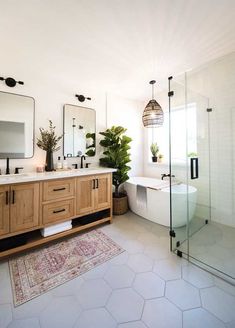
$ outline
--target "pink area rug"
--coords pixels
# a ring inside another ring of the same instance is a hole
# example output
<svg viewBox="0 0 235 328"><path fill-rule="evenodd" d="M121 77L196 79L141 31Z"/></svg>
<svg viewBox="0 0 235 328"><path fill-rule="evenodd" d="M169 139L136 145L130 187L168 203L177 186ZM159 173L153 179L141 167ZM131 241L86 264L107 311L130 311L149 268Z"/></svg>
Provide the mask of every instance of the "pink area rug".
<svg viewBox="0 0 235 328"><path fill-rule="evenodd" d="M45 292L62 284L80 275L101 264L124 251L124 250L105 234L99 230L93 230L59 242L33 251L10 260L9 264L14 301L15 306L20 305L40 295Z"/></svg>

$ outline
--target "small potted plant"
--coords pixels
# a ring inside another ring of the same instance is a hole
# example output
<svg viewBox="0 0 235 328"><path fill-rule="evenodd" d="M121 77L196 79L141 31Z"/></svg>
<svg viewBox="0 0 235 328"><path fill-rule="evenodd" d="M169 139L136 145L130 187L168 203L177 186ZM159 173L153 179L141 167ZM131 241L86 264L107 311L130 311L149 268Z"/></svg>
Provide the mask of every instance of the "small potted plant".
<svg viewBox="0 0 235 328"><path fill-rule="evenodd" d="M158 162L161 163L162 163L164 155L163 157L163 154L159 154L158 157Z"/></svg>
<svg viewBox="0 0 235 328"><path fill-rule="evenodd" d="M53 152L57 151L61 148L59 147L61 146L57 147L58 142L62 139L63 135L57 136L56 137L55 130L55 125L54 127L51 120L49 120L49 128L50 129L46 130L43 128L39 128L40 132L40 138L37 139L37 146L42 149L46 151L46 159L45 170L48 171L52 171L54 170L53 157Z"/></svg>
<svg viewBox="0 0 235 328"><path fill-rule="evenodd" d="M120 189L121 185L129 179L128 172L131 168L127 165L130 161L130 155L129 151L130 147L129 144L132 140L131 138L125 135L126 129L120 126L114 127L108 129L104 132L100 132L101 135L104 136L104 139L100 141L100 145L105 148L103 153L104 157L100 158L100 165L104 166L117 169L117 171L113 173L113 184L115 188L113 195L113 213L116 215L122 215L128 211L128 203L127 194Z"/></svg>
<svg viewBox="0 0 235 328"><path fill-rule="evenodd" d="M157 155L159 151L159 148L156 142L154 143L152 143L150 147L150 148L152 155L152 162L157 162L158 158Z"/></svg>

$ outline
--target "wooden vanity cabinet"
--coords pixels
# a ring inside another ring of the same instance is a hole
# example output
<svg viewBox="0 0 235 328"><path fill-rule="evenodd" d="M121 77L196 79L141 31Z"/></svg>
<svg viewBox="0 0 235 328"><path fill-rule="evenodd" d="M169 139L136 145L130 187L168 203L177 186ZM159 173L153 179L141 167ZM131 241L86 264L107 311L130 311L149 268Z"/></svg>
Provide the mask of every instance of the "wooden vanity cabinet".
<svg viewBox="0 0 235 328"><path fill-rule="evenodd" d="M78 232L80 232L106 222L111 222L112 218L112 173L101 173L88 176L76 176L67 178L58 178L49 180L33 182L25 182L0 186L0 244L0 259L14 254ZM72 219L72 229L65 231L46 237L41 237L40 229L61 223ZM22 234L27 235L27 241L22 245L4 250L4 241ZM92 215L87 218L90 213Z"/></svg>
<svg viewBox="0 0 235 328"><path fill-rule="evenodd" d="M104 174L96 177L96 186L95 205L95 209L97 210L101 210L106 208L111 207L112 193L112 182L111 175L109 174Z"/></svg>
<svg viewBox="0 0 235 328"><path fill-rule="evenodd" d="M72 178L70 179L61 179L42 182L42 221L43 225L50 225L54 224L71 219L75 214L75 196L76 178Z"/></svg>
<svg viewBox="0 0 235 328"><path fill-rule="evenodd" d="M10 186L10 231L15 232L25 230L39 226L39 183L27 183L25 184L18 184Z"/></svg>
<svg viewBox="0 0 235 328"><path fill-rule="evenodd" d="M10 232L10 220L9 201L9 192L10 190L9 186L0 186L0 236L3 235L4 235Z"/></svg>
<svg viewBox="0 0 235 328"><path fill-rule="evenodd" d="M85 176L83 177L78 177L76 183L77 190L76 195L76 211L77 215L84 215L93 212L95 207L95 197L94 193L95 189L95 180L93 176Z"/></svg>
<svg viewBox="0 0 235 328"><path fill-rule="evenodd" d="M31 228L37 227L39 224L39 183L27 183L25 184L19 184L7 186L0 186L0 236L10 233L14 233L20 231L24 231Z"/></svg>
<svg viewBox="0 0 235 328"><path fill-rule="evenodd" d="M77 195L76 199L77 209L77 215L83 215L87 214L111 207L111 193L112 189L111 176L110 174L104 174L100 175L84 177L77 177Z"/></svg>

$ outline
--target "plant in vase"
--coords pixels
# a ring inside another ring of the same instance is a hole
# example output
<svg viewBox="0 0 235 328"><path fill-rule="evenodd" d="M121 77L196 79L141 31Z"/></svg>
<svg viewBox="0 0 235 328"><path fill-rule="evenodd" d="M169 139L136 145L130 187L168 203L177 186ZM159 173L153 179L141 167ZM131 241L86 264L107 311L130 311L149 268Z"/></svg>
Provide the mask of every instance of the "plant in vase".
<svg viewBox="0 0 235 328"><path fill-rule="evenodd" d="M46 130L43 128L39 128L40 134L40 138L37 138L37 146L42 149L46 151L46 159L45 170L48 171L52 171L54 170L53 157L53 152L60 150L60 146L57 147L59 141L62 139L63 135L57 136L55 132L55 128L56 128L53 124L51 120L49 120L49 128L50 129Z"/></svg>
<svg viewBox="0 0 235 328"><path fill-rule="evenodd" d="M159 151L159 147L158 147L157 143L152 143L150 147L150 148L152 155L152 162L157 162L158 158L157 155Z"/></svg>
<svg viewBox="0 0 235 328"><path fill-rule="evenodd" d="M131 168L127 164L131 161L129 152L130 148L129 144L132 140L131 138L125 135L126 129L120 126L114 126L105 131L99 133L105 138L100 141L100 145L105 148L103 153L104 157L100 158L100 164L103 166L117 169L117 171L113 173L113 184L115 188L113 195L113 213L117 215L124 214L128 209L128 202L126 193L120 190L121 185L129 179L128 172Z"/></svg>

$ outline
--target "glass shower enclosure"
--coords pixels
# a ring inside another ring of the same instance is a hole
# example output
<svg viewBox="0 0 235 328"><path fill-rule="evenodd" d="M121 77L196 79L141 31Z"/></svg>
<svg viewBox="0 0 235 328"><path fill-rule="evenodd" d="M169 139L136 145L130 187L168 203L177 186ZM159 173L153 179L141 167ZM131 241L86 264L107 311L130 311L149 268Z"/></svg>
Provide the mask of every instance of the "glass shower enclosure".
<svg viewBox="0 0 235 328"><path fill-rule="evenodd" d="M224 172L216 160L221 155L217 153L220 146L227 159L226 164L233 174L233 156L231 152L235 154L235 149L233 141L235 134L235 107L227 110L227 118L222 127L219 121L219 108L211 92L207 92L213 83L208 84L208 88L203 89L202 85L206 78L209 82L213 81L211 74L213 68L206 68L196 72L192 71L176 78L170 77L168 93L169 105L169 119L170 175L170 197L171 209L170 222L171 250L181 257L187 258L191 262L235 284L235 241L234 202L233 185L235 181L233 175L228 180L231 185L230 192L226 195L221 191L229 188L218 182L218 172ZM228 208L221 208L220 196L227 202L231 201L230 222L228 218ZM231 59L231 64L235 65L235 54ZM223 63L220 62L220 70ZM223 137L223 143L219 142ZM213 99L210 99L211 93ZM203 90L204 94L199 91Z"/></svg>

